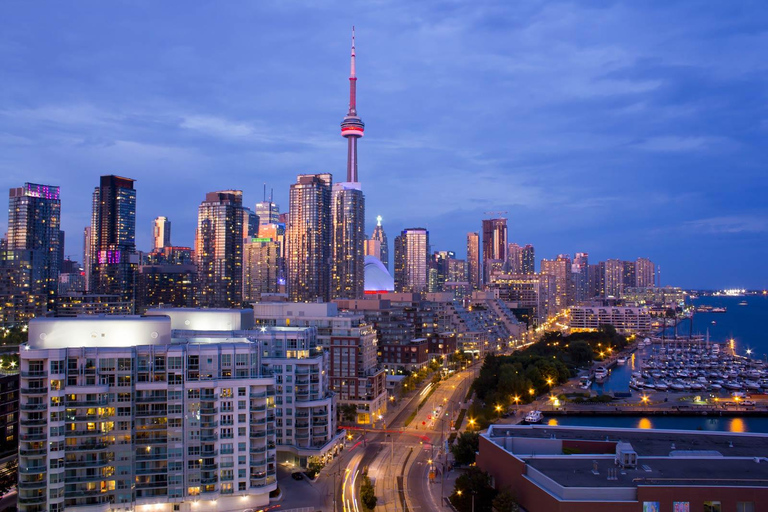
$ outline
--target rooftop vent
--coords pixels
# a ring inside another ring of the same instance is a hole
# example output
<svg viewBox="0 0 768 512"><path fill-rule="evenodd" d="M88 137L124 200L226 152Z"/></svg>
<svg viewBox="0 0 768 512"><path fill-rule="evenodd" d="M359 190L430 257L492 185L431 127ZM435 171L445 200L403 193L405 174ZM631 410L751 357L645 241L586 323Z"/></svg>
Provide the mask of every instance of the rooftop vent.
<svg viewBox="0 0 768 512"><path fill-rule="evenodd" d="M623 468L633 468L637 467L637 454L630 443L622 442L618 442L616 445L616 456L615 461L617 465Z"/></svg>

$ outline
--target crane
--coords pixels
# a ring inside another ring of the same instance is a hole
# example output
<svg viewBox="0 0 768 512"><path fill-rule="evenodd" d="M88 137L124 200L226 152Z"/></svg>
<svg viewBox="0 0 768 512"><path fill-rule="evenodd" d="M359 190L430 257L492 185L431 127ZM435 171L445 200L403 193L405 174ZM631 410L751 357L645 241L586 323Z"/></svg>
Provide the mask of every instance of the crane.
<svg viewBox="0 0 768 512"><path fill-rule="evenodd" d="M509 212L507 211L486 211L488 212L484 212L484 214L492 217L493 218L504 218L503 216Z"/></svg>

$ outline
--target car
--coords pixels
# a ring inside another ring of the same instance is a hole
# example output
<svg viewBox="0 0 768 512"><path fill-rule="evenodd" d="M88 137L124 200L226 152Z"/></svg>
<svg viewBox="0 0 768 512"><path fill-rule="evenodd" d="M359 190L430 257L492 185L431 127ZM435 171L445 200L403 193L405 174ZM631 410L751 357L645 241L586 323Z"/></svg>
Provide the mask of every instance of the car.
<svg viewBox="0 0 768 512"><path fill-rule="evenodd" d="M303 480L303 474L299 472L295 472L291 474L291 477L295 480Z"/></svg>

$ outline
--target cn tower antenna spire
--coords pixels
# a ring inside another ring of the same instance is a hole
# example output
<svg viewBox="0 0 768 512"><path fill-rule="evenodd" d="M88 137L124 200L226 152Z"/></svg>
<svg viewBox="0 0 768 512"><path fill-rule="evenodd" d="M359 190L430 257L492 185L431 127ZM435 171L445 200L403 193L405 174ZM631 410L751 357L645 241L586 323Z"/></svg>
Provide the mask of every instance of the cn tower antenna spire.
<svg viewBox="0 0 768 512"><path fill-rule="evenodd" d="M353 25L352 31L350 74L349 80L350 84L349 110L341 124L341 133L343 137L347 138L348 142L347 182L358 182L357 161L357 139L363 136L364 130L364 124L357 113L356 106L356 58L355 35L355 28Z"/></svg>

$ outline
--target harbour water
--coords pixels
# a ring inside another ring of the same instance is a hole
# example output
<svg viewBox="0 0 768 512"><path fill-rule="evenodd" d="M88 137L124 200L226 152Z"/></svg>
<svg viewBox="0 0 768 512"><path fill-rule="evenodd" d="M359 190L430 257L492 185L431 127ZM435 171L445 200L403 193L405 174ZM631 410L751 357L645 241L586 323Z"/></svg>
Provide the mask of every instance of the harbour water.
<svg viewBox="0 0 768 512"><path fill-rule="evenodd" d="M752 351L752 357L768 360L768 335L763 324L768 316L768 296L752 296L742 297L702 297L694 300L693 304L697 306L704 305L727 308L725 313L700 312L695 314L693 324L693 334L708 334L711 341L724 342L732 339L736 354L745 355L748 348ZM545 423L551 422L562 425L578 425L644 428L674 428L679 429L742 432L768 432L768 418L710 417L682 417L678 416L662 417L574 417L545 418ZM652 353L652 347L643 347L630 356L625 365L614 366L605 382L601 384L592 383L592 391L598 393L631 392L629 385L632 373L640 370L641 361ZM686 337L690 331L690 323L684 322L677 327L679 337ZM671 328L667 334L673 337L674 333ZM745 301L747 305L739 305Z"/></svg>

